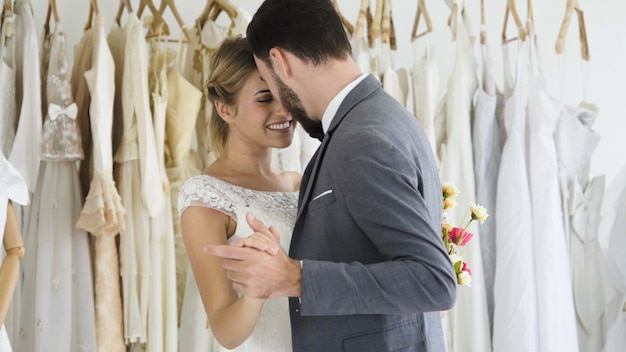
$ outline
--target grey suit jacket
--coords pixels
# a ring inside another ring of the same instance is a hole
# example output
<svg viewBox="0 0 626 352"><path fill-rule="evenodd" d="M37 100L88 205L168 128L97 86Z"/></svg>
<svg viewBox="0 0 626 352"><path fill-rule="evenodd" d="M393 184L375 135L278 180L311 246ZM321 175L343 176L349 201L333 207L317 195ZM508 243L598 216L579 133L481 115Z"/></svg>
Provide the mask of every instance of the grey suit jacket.
<svg viewBox="0 0 626 352"><path fill-rule="evenodd" d="M456 300L456 277L440 237L442 192L436 165L426 137L414 116L383 91L378 80L370 75L352 90L341 105L322 143L305 171L301 188L298 214L290 247L290 257L302 259L302 298L290 298L290 309L294 351L445 351L439 311L449 309Z"/></svg>

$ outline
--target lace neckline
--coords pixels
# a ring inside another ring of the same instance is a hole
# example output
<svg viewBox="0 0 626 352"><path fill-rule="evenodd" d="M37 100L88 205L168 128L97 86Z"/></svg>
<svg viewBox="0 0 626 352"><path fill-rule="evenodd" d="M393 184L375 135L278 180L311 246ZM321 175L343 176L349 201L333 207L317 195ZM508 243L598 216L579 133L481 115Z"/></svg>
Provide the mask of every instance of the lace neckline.
<svg viewBox="0 0 626 352"><path fill-rule="evenodd" d="M232 187L238 188L255 193L262 194L295 194L299 192L297 191L265 191L253 189L245 187L225 181L216 177L206 174L200 174L196 176L199 177L205 177L216 181L219 183Z"/></svg>

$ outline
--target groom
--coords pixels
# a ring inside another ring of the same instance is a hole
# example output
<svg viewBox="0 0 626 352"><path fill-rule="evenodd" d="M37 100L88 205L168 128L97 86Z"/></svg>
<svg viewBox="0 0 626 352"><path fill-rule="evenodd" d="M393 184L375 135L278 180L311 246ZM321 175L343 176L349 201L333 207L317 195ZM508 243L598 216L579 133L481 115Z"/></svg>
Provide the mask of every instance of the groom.
<svg viewBox="0 0 626 352"><path fill-rule="evenodd" d="M225 258L223 265L236 290L243 294L260 298L290 297L293 350L299 351L445 351L439 312L453 307L456 297L456 277L440 237L442 194L438 173L429 144L415 117L381 89L380 83L374 76L362 73L352 57L350 43L332 2L328 0L265 0L246 31L260 72L272 92L312 135L323 137L320 147L308 165L302 180L298 213L288 257L284 250L273 256L251 248L228 246L206 246L206 253ZM248 221L258 236L272 237L274 232L249 214Z"/></svg>

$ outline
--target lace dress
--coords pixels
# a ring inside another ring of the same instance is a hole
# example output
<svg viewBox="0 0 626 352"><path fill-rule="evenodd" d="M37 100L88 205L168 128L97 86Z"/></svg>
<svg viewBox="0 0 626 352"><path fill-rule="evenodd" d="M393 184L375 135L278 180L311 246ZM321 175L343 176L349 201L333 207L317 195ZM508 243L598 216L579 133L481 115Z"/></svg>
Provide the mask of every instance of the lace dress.
<svg viewBox="0 0 626 352"><path fill-rule="evenodd" d="M57 23L54 34L50 38L50 47L47 83L47 114L43 129L42 159L36 191L33 196L26 247L30 249L23 261L24 281L22 296L22 314L19 344L17 346L20 351L82 351L95 348L96 341L91 258L87 232L75 227L82 205L82 197L76 164L83 156L80 134L76 123L77 109L71 94L67 59L66 36L61 24Z"/></svg>
<svg viewBox="0 0 626 352"><path fill-rule="evenodd" d="M281 244L287 251L297 211L297 192L264 192L247 189L228 183L207 175L201 175L190 178L180 190L178 205L180 215L189 207L194 206L206 207L217 210L231 217L237 224L236 233L228 240L230 242L242 237L249 236L252 232L245 219L246 212L251 212L267 225L273 224L279 229ZM290 322L287 297L266 301L256 326L249 338L234 351L291 351L291 343ZM195 281L190 274L184 300L183 315L193 316L193 319L182 319L181 327L180 351L228 351L217 343L209 329L205 329L207 318Z"/></svg>

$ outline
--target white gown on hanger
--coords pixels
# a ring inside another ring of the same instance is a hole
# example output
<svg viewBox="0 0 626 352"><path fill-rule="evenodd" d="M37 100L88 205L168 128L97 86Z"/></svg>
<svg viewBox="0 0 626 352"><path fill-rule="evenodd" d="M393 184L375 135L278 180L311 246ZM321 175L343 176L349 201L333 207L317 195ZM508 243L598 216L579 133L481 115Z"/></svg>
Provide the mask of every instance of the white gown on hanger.
<svg viewBox="0 0 626 352"><path fill-rule="evenodd" d="M166 69L165 65L157 66L156 60L152 60L152 68L150 78L153 82L152 93L152 108L159 173L165 204L160 214L152 218L151 224L153 231L150 242L151 269L148 329L148 339L146 351L151 352L178 352L178 320L175 253L174 248L174 230L170 188L170 184L165 165L165 135L167 100L167 90Z"/></svg>
<svg viewBox="0 0 626 352"><path fill-rule="evenodd" d="M496 206L496 259L494 289L494 314L493 351L520 352L539 351L539 337L537 317L537 302L534 265L534 247L532 233L532 212L526 165L526 111L528 95L528 88L526 66L526 42L518 42L515 78L508 71L509 59L508 44L503 44L503 55L505 66L505 83L504 122L507 135L502 152L497 185Z"/></svg>
<svg viewBox="0 0 626 352"><path fill-rule="evenodd" d="M539 339L539 351L579 351L578 345L570 266L564 226L558 175L557 152L553 135L560 115L561 105L548 94L545 81L541 71L534 33L529 32L527 51L530 59L530 79L527 112L527 167L532 209L535 275L536 279Z"/></svg>
<svg viewBox="0 0 626 352"><path fill-rule="evenodd" d="M206 207L217 210L231 217L238 224L235 233L227 242L232 242L240 238L249 236L252 232L245 219L246 212L252 212L255 216L266 224L274 224L281 235L280 241L283 248L288 251L293 227L297 211L298 192L266 192L247 189L228 183L207 175L199 175L188 179L180 190L178 205L180 215L190 206ZM269 299L264 303L263 310L251 335L245 342L233 351L278 352L292 350L290 321L287 298ZM195 321L184 320L181 329L194 329L195 333L193 340L181 339L180 351L195 351L214 352L231 351L220 346L213 336L210 329L206 329L207 317L193 275L188 275L188 283L185 293L186 308L195 311Z"/></svg>
<svg viewBox="0 0 626 352"><path fill-rule="evenodd" d="M424 53L421 59L416 60L411 70L412 76L414 100L414 114L420 123L425 132L430 143L437 163L440 162L436 147L435 124L435 118L437 110L440 85L440 78L439 69L436 62L433 58L431 45L425 47ZM431 39L427 37L423 39Z"/></svg>
<svg viewBox="0 0 626 352"><path fill-rule="evenodd" d="M618 194L614 202L608 205L615 211L614 221L609 222L610 232L607 253L607 259L611 282L618 291L618 298L617 317L612 324L606 338L603 352L621 352L626 350L626 258L624 255L626 248L626 165L618 174L614 181L610 184L608 189Z"/></svg>
<svg viewBox="0 0 626 352"><path fill-rule="evenodd" d="M15 82L15 35L8 36L8 26L14 26L13 17L7 17L2 24L0 42L0 151L5 157L9 157L15 136Z"/></svg>
<svg viewBox="0 0 626 352"><path fill-rule="evenodd" d="M24 281L23 285L20 330L19 351L38 351L59 350L76 352L96 348L96 341L93 282L88 234L75 226L82 206L82 197L76 161L83 159L81 139L76 121L77 108L71 93L70 74L67 59L66 36L61 24L57 22L50 41L49 66L46 79L47 114L43 129L42 159L37 187L33 197L26 241L26 248L30 249L23 261Z"/></svg>
<svg viewBox="0 0 626 352"><path fill-rule="evenodd" d="M571 267L573 274L573 288L578 330L577 334L580 351L598 351L603 347L608 323L605 309L616 293L611 286L605 257L598 240L599 221L603 218L600 210L605 188L603 175L590 179L589 172L592 155L601 138L592 128L597 116L596 112L585 108L564 105L561 110L554 136L557 148L559 165L559 178L565 224Z"/></svg>
<svg viewBox="0 0 626 352"><path fill-rule="evenodd" d="M13 204L19 204L23 206L27 205L29 201L29 193L25 181L17 169L14 168L4 156L0 152L0 243L3 243L8 203L9 199ZM5 352L12 352L11 345L4 324L0 324L0 351ZM4 249L0 253L0 264L3 262L6 255Z"/></svg>
<svg viewBox="0 0 626 352"><path fill-rule="evenodd" d="M14 5L16 17L15 21L16 49L15 53L16 67L16 105L19 116L17 131L11 153L8 159L26 180L29 190L33 193L36 186L41 153L42 117L40 85L41 87L39 47L31 0L17 0Z"/></svg>
<svg viewBox="0 0 626 352"><path fill-rule="evenodd" d="M151 271L150 242L152 235L151 218L159 214L165 204L159 175L153 123L149 100L148 77L148 58L146 44L141 23L134 13L130 13L123 29L123 75L121 91L123 118L122 142L113 160L119 165L116 169L116 182L126 214L124 218L125 228L120 234L120 272L122 280L125 338L127 344L147 342L147 322L149 314L148 307Z"/></svg>
<svg viewBox="0 0 626 352"><path fill-rule="evenodd" d="M442 182L452 183L461 190L456 199L459 205L447 212L453 224L460 225L470 203L475 203L475 183L471 135L470 117L472 100L478 85L476 74L476 63L470 39L459 11L455 25L456 39L455 65L449 79L447 94L442 117L445 121L445 129L442 133L443 139L438 141L441 162L440 175ZM464 258L473 273L471 287L459 287L456 304L446 314L443 322L447 327L448 338L450 342L449 352L471 351L476 352L491 352L491 341L489 333L489 324L480 244L481 240L478 227L473 222L467 230L475 235L472 240L462 248Z"/></svg>
<svg viewBox="0 0 626 352"><path fill-rule="evenodd" d="M486 43L481 45L482 61L482 81L474 97L472 129L472 141L474 157L474 171L476 176L476 201L488 210L490 217L480 226L481 250L485 281L485 287L490 328L491 333L493 330L493 311L494 307L493 294L496 260L496 225L496 201L498 172L502 148L502 142L500 136L500 123L498 106L501 101L501 93L497 90L493 69L493 63Z"/></svg>

